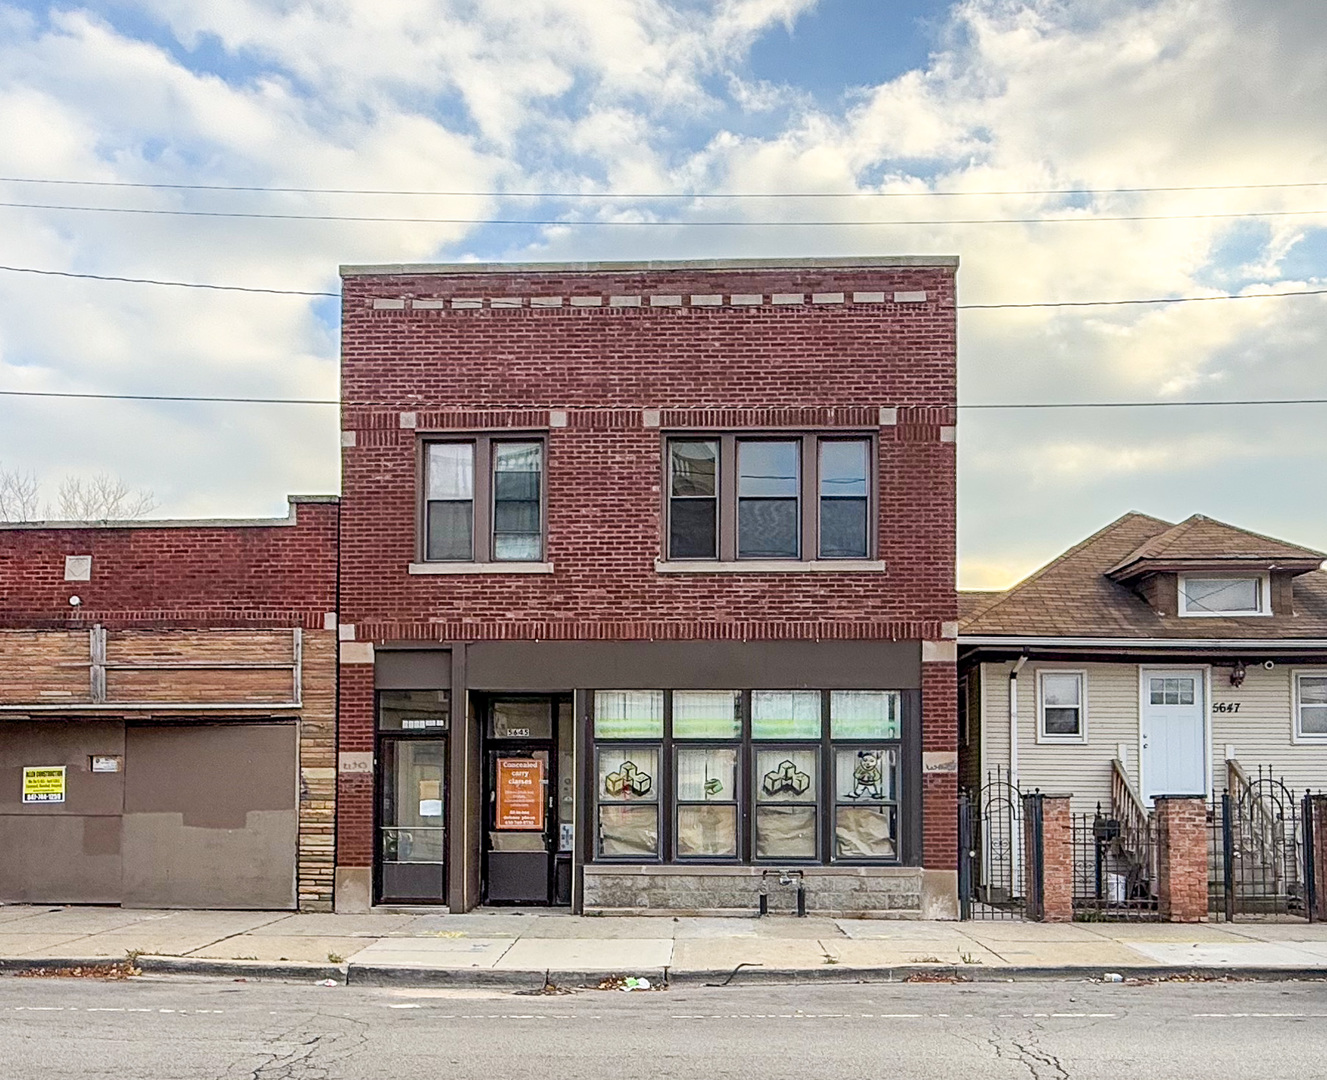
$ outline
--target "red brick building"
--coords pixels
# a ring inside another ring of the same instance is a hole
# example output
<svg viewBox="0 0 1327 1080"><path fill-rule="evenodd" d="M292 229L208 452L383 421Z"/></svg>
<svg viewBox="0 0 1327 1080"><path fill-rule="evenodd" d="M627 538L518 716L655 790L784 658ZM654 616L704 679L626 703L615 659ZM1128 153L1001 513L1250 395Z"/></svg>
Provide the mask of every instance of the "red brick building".
<svg viewBox="0 0 1327 1080"><path fill-rule="evenodd" d="M433 901L461 911L482 903L563 903L577 910L743 911L792 905L800 883L810 910L937 916L953 912L955 888L955 258L903 258L618 264L343 267L343 490L340 565L338 908Z"/></svg>
<svg viewBox="0 0 1327 1080"><path fill-rule="evenodd" d="M114 903L140 907L330 908L332 903L335 778L335 642L337 499L291 498L288 518L267 520L1 524L0 534L0 901Z"/></svg>

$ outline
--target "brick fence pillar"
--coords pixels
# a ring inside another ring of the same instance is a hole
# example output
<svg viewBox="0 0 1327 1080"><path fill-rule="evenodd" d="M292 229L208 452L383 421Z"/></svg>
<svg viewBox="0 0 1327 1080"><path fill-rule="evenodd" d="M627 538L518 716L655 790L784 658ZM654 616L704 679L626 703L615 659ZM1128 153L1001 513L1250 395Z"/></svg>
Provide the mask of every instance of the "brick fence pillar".
<svg viewBox="0 0 1327 1080"><path fill-rule="evenodd" d="M1206 806L1204 798L1187 796L1157 796L1155 802L1158 843L1158 906L1162 921L1187 923L1205 921L1208 917L1208 853Z"/></svg>
<svg viewBox="0 0 1327 1080"><path fill-rule="evenodd" d="M1024 865L1028 875L1038 874L1035 846L1035 806L1039 801L1041 808L1041 860L1040 864L1041 902L1040 922L1070 922L1073 918L1073 874L1072 821L1069 795L1037 794L1024 796Z"/></svg>
<svg viewBox="0 0 1327 1080"><path fill-rule="evenodd" d="M1313 914L1314 921L1327 923L1327 793L1310 796L1310 809L1314 846L1310 857L1313 863L1315 890L1315 900Z"/></svg>

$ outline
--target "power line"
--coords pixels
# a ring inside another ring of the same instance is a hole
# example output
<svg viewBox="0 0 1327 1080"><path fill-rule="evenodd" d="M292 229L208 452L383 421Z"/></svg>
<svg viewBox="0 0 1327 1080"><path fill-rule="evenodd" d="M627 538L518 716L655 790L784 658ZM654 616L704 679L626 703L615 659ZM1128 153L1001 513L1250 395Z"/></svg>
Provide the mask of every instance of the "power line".
<svg viewBox="0 0 1327 1080"><path fill-rule="evenodd" d="M734 227L782 228L825 227L849 228L895 226L988 225L1170 221L1175 220L1215 220L1317 216L1327 214L1327 209L1199 213L1076 216L1072 215L1008 218L892 219L842 220L748 220L736 219L679 221L645 220L624 221L544 218L484 218L317 214L113 207L0 201L0 207L57 211L198 218L365 223L386 223L518 226L693 228Z"/></svg>
<svg viewBox="0 0 1327 1080"><path fill-rule="evenodd" d="M314 291L188 282L62 271L0 265L0 271L79 279L178 287L220 291L320 297L339 297L340 293Z"/></svg>
<svg viewBox="0 0 1327 1080"><path fill-rule="evenodd" d="M1279 398L1275 399L1247 399L1179 401L1141 401L961 403L954 407L960 410L1028 410L1217 407L1327 405L1327 398ZM337 406L347 404L356 407L394 407L401 403L363 402L345 403L336 399L286 398L70 392L19 390L0 390L0 396L35 398L213 403Z"/></svg>
<svg viewBox="0 0 1327 1080"><path fill-rule="evenodd" d="M1314 289L1177 297L1134 298L1106 300L1059 301L957 304L955 310L988 310L1157 305L1228 300L1242 300L1327 295L1327 289ZM341 294L336 292L284 289L203 283L62 271L0 265L0 271L92 280L211 290L284 295L339 298Z"/></svg>
<svg viewBox="0 0 1327 1080"><path fill-rule="evenodd" d="M333 406L342 404L338 399L311 399L178 395L103 393L0 390L0 396L13 397L104 400L210 403L260 404Z"/></svg>
<svg viewBox="0 0 1327 1080"><path fill-rule="evenodd" d="M1327 288L1322 289L1275 291L1259 293L1220 294L1201 296L1169 297L1102 300L977 304L955 304L956 310L990 310L1093 307L1171 304L1229 300L1244 300L1268 297L1287 297L1327 295Z"/></svg>
<svg viewBox="0 0 1327 1080"><path fill-rule="evenodd" d="M1073 196L1251 190L1274 190L1327 187L1327 181L1318 181L1236 184L1148 186L1108 188L1072 188L910 191L788 192L615 192L495 190L491 191L304 187L297 186L198 184L19 177L0 177L2 183L133 189L294 194L553 199L561 200L608 199L649 201L670 199L683 200L890 198L1033 196Z"/></svg>

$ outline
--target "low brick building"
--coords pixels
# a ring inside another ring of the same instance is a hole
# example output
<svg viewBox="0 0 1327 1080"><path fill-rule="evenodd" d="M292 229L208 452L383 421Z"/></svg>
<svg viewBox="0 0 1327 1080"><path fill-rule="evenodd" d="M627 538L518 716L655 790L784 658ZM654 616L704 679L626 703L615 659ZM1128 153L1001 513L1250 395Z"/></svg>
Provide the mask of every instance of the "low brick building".
<svg viewBox="0 0 1327 1080"><path fill-rule="evenodd" d="M291 498L289 518L271 520L0 524L0 901L118 903L130 906L330 909L332 903L335 778L335 633L337 506L336 498Z"/></svg>
<svg viewBox="0 0 1327 1080"><path fill-rule="evenodd" d="M797 884L812 911L943 916L955 911L955 259L923 257L703 263L343 267L343 486L340 580L338 908L429 902L464 911L480 903L569 904L575 911L750 911L793 904Z"/></svg>

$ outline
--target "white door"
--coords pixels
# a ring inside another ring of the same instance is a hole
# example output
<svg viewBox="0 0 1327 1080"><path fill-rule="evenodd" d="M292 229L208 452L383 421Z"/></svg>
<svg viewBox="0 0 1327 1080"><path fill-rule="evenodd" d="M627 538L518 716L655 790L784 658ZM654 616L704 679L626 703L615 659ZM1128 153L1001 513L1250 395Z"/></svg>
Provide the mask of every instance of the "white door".
<svg viewBox="0 0 1327 1080"><path fill-rule="evenodd" d="M1143 795L1149 802L1158 795L1206 795L1206 729L1203 672L1196 670L1168 670L1146 669L1143 674L1142 701L1142 769Z"/></svg>

